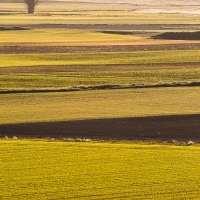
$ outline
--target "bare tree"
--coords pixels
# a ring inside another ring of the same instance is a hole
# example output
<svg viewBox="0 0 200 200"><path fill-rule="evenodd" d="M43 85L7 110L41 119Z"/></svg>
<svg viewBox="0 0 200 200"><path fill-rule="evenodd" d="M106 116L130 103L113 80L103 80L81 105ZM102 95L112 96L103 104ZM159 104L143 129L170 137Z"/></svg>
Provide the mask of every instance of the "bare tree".
<svg viewBox="0 0 200 200"><path fill-rule="evenodd" d="M30 14L34 14L35 7L37 4L39 0L25 0L23 1L27 4L28 8L28 13Z"/></svg>

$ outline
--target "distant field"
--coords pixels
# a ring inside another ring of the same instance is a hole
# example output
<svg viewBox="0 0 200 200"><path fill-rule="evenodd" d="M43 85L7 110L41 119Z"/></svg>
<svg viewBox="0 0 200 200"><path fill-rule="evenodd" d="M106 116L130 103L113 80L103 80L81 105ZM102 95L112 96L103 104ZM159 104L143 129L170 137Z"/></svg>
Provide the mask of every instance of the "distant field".
<svg viewBox="0 0 200 200"><path fill-rule="evenodd" d="M141 83L143 84L148 83L170 83L174 82L195 81L200 81L200 71L199 67L192 66L187 64L180 66L175 66L167 68L167 66L152 66L145 70L145 66L88 66L80 67L75 66L63 67L56 67L58 71L67 71L65 72L51 72L55 70L54 67L34 67L27 69L27 72L25 74L26 69L21 68L17 68L11 69L7 73L3 74L5 70L4 69L0 70L0 86L1 90L5 89L9 90L16 89L20 89L53 88L64 88L72 86L78 86L82 85L86 86L108 84L116 84L127 85Z"/></svg>
<svg viewBox="0 0 200 200"><path fill-rule="evenodd" d="M13 47L18 54L18 48L22 46L30 47L41 46L45 46L52 47L52 53L54 48L54 47L61 46L61 47L70 46L106 46L139 45L149 45L182 44L200 44L200 41L190 40L191 41L185 40L170 40L154 39L150 37L153 33L155 35L161 32L167 32L170 30L153 30L137 31L139 30L131 31L110 31L90 30L86 30L88 27L81 27L86 29L84 30L66 29L62 28L58 29L43 29L21 30L6 30L0 31L0 48L7 47ZM178 29L180 30L172 30L172 32L180 32L185 30ZM188 30L189 32L193 32L196 30ZM28 48L26 53L29 53Z"/></svg>
<svg viewBox="0 0 200 200"><path fill-rule="evenodd" d="M200 50L182 50L176 51L170 50L172 51L148 51L126 52L102 52L86 53L88 52L82 53L67 53L61 54L63 53L57 54L29 54L23 55L25 54L11 55L8 54L4 55L0 55L0 67L24 66L42 66L47 65L51 66L62 65L97 65L102 64L106 65L113 64L138 64L142 65L147 64L160 64L169 63L173 64L178 63L191 63L200 62Z"/></svg>
<svg viewBox="0 0 200 200"><path fill-rule="evenodd" d="M82 119L111 118L146 116L164 115L187 114L200 114L200 87L185 87L183 88L173 88L141 89L110 90L87 91L79 92L55 93L39 93L17 94L11 94L1 95L0 102L0 124L18 123L27 122L58 121Z"/></svg>
<svg viewBox="0 0 200 200"><path fill-rule="evenodd" d="M143 37L127 35L113 34L109 34L91 31L81 30L75 30L53 29L35 29L35 30L1 31L0 32L0 45L2 46L15 45L38 46L68 46L72 45L76 46L85 45L93 45L97 44L112 45L120 43L131 43L146 39Z"/></svg>
<svg viewBox="0 0 200 200"><path fill-rule="evenodd" d="M196 15L176 14L146 14L134 13L127 15L123 12L119 12L119 14L113 13L113 15L109 14L107 16L105 12L99 13L95 13L97 14L84 12L84 14L74 13L69 13L66 15L62 15L56 14L51 16L35 15L34 16L21 14L5 15L0 15L0 24L3 25L11 24L9 25L17 24L15 25L32 24L199 24L200 19L200 15Z"/></svg>
<svg viewBox="0 0 200 200"><path fill-rule="evenodd" d="M125 4L89 4L77 3L69 4L71 3L49 4L39 4L36 10L36 15L33 16L25 14L27 8L22 4L1 3L1 9L3 12L0 16L0 24L4 25L7 24L65 24L199 24L200 15L196 14L179 14L178 12L173 14L163 13L152 14L144 13L139 13L142 11L149 8L143 5L141 6L136 6ZM176 10L178 6L165 7L165 10L175 9ZM185 7L178 7L179 10ZM160 9L160 6L155 8ZM193 10L197 9L194 6Z"/></svg>
<svg viewBox="0 0 200 200"><path fill-rule="evenodd" d="M11 31L0 31L1 42L4 43L12 43L10 42L17 43L32 43L30 42L39 43L49 43L49 44L58 42L67 42L76 41L77 43L82 41L89 42L103 40L107 41L112 40L135 40L144 39L138 36L123 35L117 34L108 34L99 32L83 30L75 30L55 29L35 29L33 30L21 30L15 31L17 30Z"/></svg>
<svg viewBox="0 0 200 200"><path fill-rule="evenodd" d="M104 3L100 4L96 3L82 3L84 2L78 3L67 2L65 3L62 2L58 3L42 3L40 2L36 8L36 12L40 13L49 13L47 12L54 13L63 13L73 11L109 11L113 10L114 11L122 11L130 9L134 7L134 6L126 4L118 4L114 3L110 4ZM18 11L22 12L26 12L26 5L22 3L1 3L1 9L5 12L9 10L17 12Z"/></svg>
<svg viewBox="0 0 200 200"><path fill-rule="evenodd" d="M0 183L1 191L0 196L1 200L12 199L30 200L41 199L45 200L50 199L112 199L124 199L128 200L135 199L158 199L162 200L171 199L178 199L176 200L189 199L198 200L200 197L199 193L200 183L199 179L200 151L200 146L194 146L190 147L159 144L131 143L83 143L46 141L12 140L0 140L0 155L1 159L0 164Z"/></svg>
<svg viewBox="0 0 200 200"><path fill-rule="evenodd" d="M33 54L1 54L0 57L0 79L0 89L46 88L67 87L71 86L88 85L113 84L118 84L149 83L185 81L200 81L200 71L199 67L200 57L200 50L169 50L167 51L145 51L123 52L89 52L65 53Z"/></svg>

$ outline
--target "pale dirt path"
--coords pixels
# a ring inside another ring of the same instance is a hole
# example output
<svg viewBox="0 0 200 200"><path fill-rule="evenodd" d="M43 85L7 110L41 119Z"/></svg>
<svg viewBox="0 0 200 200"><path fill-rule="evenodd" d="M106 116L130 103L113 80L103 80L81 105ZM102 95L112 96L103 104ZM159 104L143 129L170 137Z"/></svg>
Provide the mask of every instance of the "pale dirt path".
<svg viewBox="0 0 200 200"><path fill-rule="evenodd" d="M50 46L41 46L39 45L33 46L25 44L17 44L19 45L13 44L5 44L5 46L1 45L0 46L0 54L17 54L38 53L58 53L79 52L120 52L141 51L151 51L172 50L199 50L200 48L200 41L182 41L154 40L148 40L148 43L142 42L144 41L138 42L134 42L134 44L129 43L127 42L117 45L114 43L110 45L103 44L95 45L90 44L83 46Z"/></svg>

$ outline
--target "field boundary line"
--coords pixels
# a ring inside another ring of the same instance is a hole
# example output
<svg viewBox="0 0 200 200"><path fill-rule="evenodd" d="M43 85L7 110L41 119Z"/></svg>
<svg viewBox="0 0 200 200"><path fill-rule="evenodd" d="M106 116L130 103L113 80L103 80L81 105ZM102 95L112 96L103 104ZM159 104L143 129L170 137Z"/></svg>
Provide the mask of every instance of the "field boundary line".
<svg viewBox="0 0 200 200"><path fill-rule="evenodd" d="M0 94L4 94L21 93L39 93L58 92L69 92L78 91L97 90L116 89L130 89L149 88L156 88L175 87L191 87L200 86L200 82L173 82L171 83L165 83L147 84L132 84L128 85L112 84L108 84L84 86L76 86L64 88L47 88L29 89L24 89L8 90L0 90Z"/></svg>

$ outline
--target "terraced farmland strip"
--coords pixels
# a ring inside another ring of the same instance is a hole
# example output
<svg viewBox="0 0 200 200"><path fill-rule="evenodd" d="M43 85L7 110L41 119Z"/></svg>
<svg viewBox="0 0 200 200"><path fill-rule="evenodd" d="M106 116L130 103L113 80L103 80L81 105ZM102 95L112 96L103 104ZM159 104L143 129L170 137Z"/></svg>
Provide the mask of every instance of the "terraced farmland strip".
<svg viewBox="0 0 200 200"><path fill-rule="evenodd" d="M144 39L143 37L126 35L110 34L92 31L86 30L76 30L54 29L34 29L32 30L8 30L0 31L0 46L15 46L14 48L16 49L15 45L22 46L34 46L38 45L43 46L50 46L48 45L57 46L61 45L64 46L76 45L80 46L80 44L92 44L94 45L100 43L108 43L106 44L112 43L110 44L121 42L121 43L132 42L136 42Z"/></svg>
<svg viewBox="0 0 200 200"><path fill-rule="evenodd" d="M180 63L191 63L200 62L200 50L174 50L176 51L170 50L172 51L148 51L126 52L111 52L79 53L48 54L25 54L27 55L22 54L14 55L12 54L0 55L0 67L24 66L36 66L47 65L51 66L56 65L97 65L102 64L106 65L113 64L138 64L145 65L149 64Z"/></svg>
<svg viewBox="0 0 200 200"><path fill-rule="evenodd" d="M73 12L64 13L64 14L60 13L56 13L52 12L51 18L48 13L43 15L40 14L32 16L30 15L14 13L0 16L0 25L12 25L14 24L19 26L21 25L34 24L32 25L43 24L64 24L62 25L69 24L73 25L75 24L80 25L78 24L88 25L99 24L99 25L103 24L110 25L136 25L145 24L168 25L175 24L177 25L182 24L199 25L199 21L200 19L198 14L194 15L186 14L153 14L139 13L123 11L106 11L102 12L94 11L85 11L79 12L77 11Z"/></svg>
<svg viewBox="0 0 200 200"><path fill-rule="evenodd" d="M110 118L119 118L128 117L165 115L198 114L200 113L200 87L185 87L181 88L168 88L136 89L114 90L82 91L84 92L53 93L8 94L1 95L0 102L0 124L18 123L27 122L58 121L85 119Z"/></svg>
<svg viewBox="0 0 200 200"><path fill-rule="evenodd" d="M25 43L20 45L16 45L16 42L9 46L7 43L5 46L0 46L0 54L12 54L43 53L60 53L81 52L118 52L137 51L141 51L172 50L196 50L200 49L200 43L194 42L188 43L190 42L177 43L173 44L172 42L169 42L169 44L166 44L166 41L163 41L164 44L158 43L158 41L154 41L155 44L149 44L149 40L148 42L145 46L144 42L141 42L140 45L135 45L138 43L131 45L127 45L123 44L119 45L116 46L116 44L109 42L110 46L102 45L97 46L91 45L85 46L81 46L80 45L80 41L75 44L80 46L77 46L62 46L49 46L48 47L48 43L44 44L47 46L36 46L34 42L34 46L28 45L31 43ZM101 41L104 42L106 41Z"/></svg>
<svg viewBox="0 0 200 200"><path fill-rule="evenodd" d="M192 66L185 65L174 67L174 69L167 69L163 66L151 67L153 69L146 69L145 71L145 66L138 67L130 66L97 66L92 67L88 66L80 67L72 66L68 68L66 67L47 67L42 69L38 67L29 69L17 67L11 69L5 68L0 70L1 73L0 78L0 90L25 89L50 88L66 88L72 86L96 86L105 84L109 85L115 84L124 85L137 84L168 83L177 82L196 81L200 81L200 64L196 68L192 68ZM69 72L62 72L52 73L51 70L65 70ZM37 72L41 69L41 73ZM19 73L16 73L18 69ZM26 71L32 70L26 73Z"/></svg>

